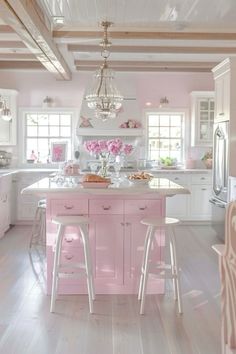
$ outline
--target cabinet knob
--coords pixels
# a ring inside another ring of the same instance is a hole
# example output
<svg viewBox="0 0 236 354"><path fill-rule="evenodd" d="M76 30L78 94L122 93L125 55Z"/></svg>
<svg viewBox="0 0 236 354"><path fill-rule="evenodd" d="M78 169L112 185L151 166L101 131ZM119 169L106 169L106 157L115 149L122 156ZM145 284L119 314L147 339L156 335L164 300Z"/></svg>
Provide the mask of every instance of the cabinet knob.
<svg viewBox="0 0 236 354"><path fill-rule="evenodd" d="M124 222L121 222L121 226L124 226L125 225Z"/></svg>
<svg viewBox="0 0 236 354"><path fill-rule="evenodd" d="M205 177L201 177L201 180L205 180Z"/></svg>
<svg viewBox="0 0 236 354"><path fill-rule="evenodd" d="M139 207L139 210L143 210L147 209L147 206L143 206L145 207Z"/></svg>
<svg viewBox="0 0 236 354"><path fill-rule="evenodd" d="M65 209L70 210L74 208L74 206L72 206L64 205L64 207Z"/></svg>
<svg viewBox="0 0 236 354"><path fill-rule="evenodd" d="M175 177L174 180L179 180L179 178L177 177Z"/></svg>
<svg viewBox="0 0 236 354"><path fill-rule="evenodd" d="M103 210L110 210L111 208L111 206L102 206L103 208Z"/></svg>
<svg viewBox="0 0 236 354"><path fill-rule="evenodd" d="M73 240L73 238L66 237L65 240L66 242L71 243Z"/></svg>
<svg viewBox="0 0 236 354"><path fill-rule="evenodd" d="M71 260L73 257L73 255L65 255L65 257L67 260Z"/></svg>

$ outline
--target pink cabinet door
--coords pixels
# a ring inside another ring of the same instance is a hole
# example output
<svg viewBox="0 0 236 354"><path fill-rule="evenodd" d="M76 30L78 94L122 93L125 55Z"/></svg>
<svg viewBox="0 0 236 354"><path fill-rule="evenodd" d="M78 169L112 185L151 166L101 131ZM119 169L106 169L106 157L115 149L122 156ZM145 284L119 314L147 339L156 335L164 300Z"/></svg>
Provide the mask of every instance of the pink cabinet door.
<svg viewBox="0 0 236 354"><path fill-rule="evenodd" d="M143 217L131 215L126 215L125 220L125 230L124 253L124 283L128 285L128 284L132 284L132 293L137 292L140 276L141 267L144 247L145 235L146 235L147 227L141 224L140 222ZM163 258L163 254L164 232L157 230L155 238L152 247L151 255L150 259L156 263L160 262ZM148 287L148 292L153 292L157 293L160 288L160 281L153 280L149 276ZM153 291L149 290L153 289Z"/></svg>
<svg viewBox="0 0 236 354"><path fill-rule="evenodd" d="M99 292L102 293L102 287L104 284L104 293L109 291L109 285L119 285L123 284L123 258L124 236L123 215L93 215L90 217L91 222L89 228L93 259L93 263L95 282L100 288Z"/></svg>

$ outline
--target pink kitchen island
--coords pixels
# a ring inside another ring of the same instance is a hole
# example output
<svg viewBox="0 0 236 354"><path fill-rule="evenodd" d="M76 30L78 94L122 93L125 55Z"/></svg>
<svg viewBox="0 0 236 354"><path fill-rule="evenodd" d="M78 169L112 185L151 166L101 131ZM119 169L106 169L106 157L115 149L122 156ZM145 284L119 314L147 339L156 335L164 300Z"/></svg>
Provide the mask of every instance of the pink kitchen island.
<svg viewBox="0 0 236 354"><path fill-rule="evenodd" d="M165 204L166 198L178 194L189 194L187 189L166 179L160 178L154 178L146 185L133 184L127 180L115 183L104 189L92 188L83 188L81 184L70 186L59 186L49 178L45 178L24 189L21 193L28 194L34 194L47 199L47 290L49 295L51 291L52 272L54 249L54 244L57 228L50 220L54 215L85 215L90 217L89 232L90 244L92 253L95 284L95 290L97 294L128 294L137 293L146 227L140 224L141 219L148 216L161 217L165 216ZM62 261L66 266L67 272L73 272L73 268L68 265L83 261L83 250L77 228L69 227L66 232L63 243ZM62 278L59 282L59 294L80 294L87 293L86 279L82 277L78 279ZM157 231L152 251L152 258L159 262L163 262L165 238L164 230ZM164 281L150 277L148 284L148 293L164 293Z"/></svg>

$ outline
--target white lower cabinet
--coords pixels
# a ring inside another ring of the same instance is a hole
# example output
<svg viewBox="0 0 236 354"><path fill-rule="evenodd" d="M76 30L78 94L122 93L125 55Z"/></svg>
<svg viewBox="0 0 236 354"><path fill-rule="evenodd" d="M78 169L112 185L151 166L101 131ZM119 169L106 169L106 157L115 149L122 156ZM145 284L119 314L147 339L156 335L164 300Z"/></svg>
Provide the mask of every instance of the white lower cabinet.
<svg viewBox="0 0 236 354"><path fill-rule="evenodd" d="M8 230L11 222L11 188L12 180L11 175L7 175L0 178L0 238L3 237L4 233Z"/></svg>
<svg viewBox="0 0 236 354"><path fill-rule="evenodd" d="M204 173L194 173L196 172L188 173L187 172L183 173L177 172L164 174L164 173L159 174L158 177L167 178L174 182L183 186L190 190L190 195L176 195L172 197L167 197L166 202L166 212L167 216L172 217L176 217L184 221L209 221L211 218L211 205L209 201L212 192L211 181L211 172L207 171Z"/></svg>
<svg viewBox="0 0 236 354"><path fill-rule="evenodd" d="M23 189L32 184L35 183L41 179L47 177L51 173L47 172L44 173L40 172L21 172L18 174L17 183L16 203L17 207L16 214L15 219L16 217L15 223L18 223L31 222L34 218L38 202L41 198L32 194L21 194L22 189Z"/></svg>

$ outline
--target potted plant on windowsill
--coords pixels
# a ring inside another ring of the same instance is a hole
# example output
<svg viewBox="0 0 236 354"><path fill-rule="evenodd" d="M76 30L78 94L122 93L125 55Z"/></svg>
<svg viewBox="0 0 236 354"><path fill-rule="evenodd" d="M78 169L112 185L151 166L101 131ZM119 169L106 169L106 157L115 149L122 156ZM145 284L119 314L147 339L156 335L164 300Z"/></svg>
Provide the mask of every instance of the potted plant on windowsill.
<svg viewBox="0 0 236 354"><path fill-rule="evenodd" d="M212 151L207 151L204 155L201 160L202 160L205 165L207 169L211 169L212 167Z"/></svg>

